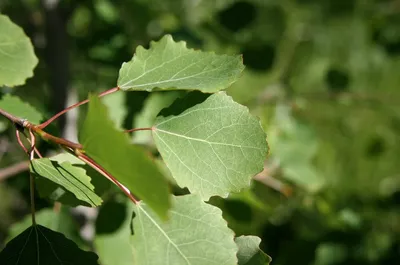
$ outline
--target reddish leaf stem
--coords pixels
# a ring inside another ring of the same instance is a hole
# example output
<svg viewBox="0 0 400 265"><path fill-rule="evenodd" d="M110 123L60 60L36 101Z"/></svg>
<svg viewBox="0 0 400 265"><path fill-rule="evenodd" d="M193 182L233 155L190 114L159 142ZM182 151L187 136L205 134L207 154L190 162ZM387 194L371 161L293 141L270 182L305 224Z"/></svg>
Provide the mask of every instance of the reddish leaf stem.
<svg viewBox="0 0 400 265"><path fill-rule="evenodd" d="M146 131L153 130L153 128L132 128L134 129L125 130L125 133L128 133L138 131Z"/></svg>
<svg viewBox="0 0 400 265"><path fill-rule="evenodd" d="M68 107L55 115L43 123L37 126L37 128L42 129L43 129L49 125L52 122L70 110L77 107L85 104L89 102L89 100L87 99L83 101L82 101ZM119 87L115 87L99 94L99 97L102 97L110 94L115 92L119 90Z"/></svg>
<svg viewBox="0 0 400 265"><path fill-rule="evenodd" d="M87 156L83 154L79 154L78 157L79 158L90 166L98 172L107 178L112 182L118 186L130 199L133 203L137 204L138 202L139 201L135 198L134 197L127 188L122 185L118 180L109 173L101 166L94 161L94 160Z"/></svg>

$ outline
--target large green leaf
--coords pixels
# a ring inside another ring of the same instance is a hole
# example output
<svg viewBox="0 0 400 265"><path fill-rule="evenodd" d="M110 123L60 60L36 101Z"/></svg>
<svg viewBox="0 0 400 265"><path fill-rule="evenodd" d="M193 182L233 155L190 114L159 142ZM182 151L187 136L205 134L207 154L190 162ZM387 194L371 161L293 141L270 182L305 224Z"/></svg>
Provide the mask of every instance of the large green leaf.
<svg viewBox="0 0 400 265"><path fill-rule="evenodd" d="M38 185L39 191L42 196L50 196L52 199L57 200L76 206L80 204L88 205L94 207L98 206L102 203L102 199L94 192L95 187L90 182L90 177L86 175L86 171L79 167L74 166L69 162L58 163L57 161L53 161L47 158L40 159L33 159L30 167L31 172L38 176ZM45 178L51 182L41 182L40 177Z"/></svg>
<svg viewBox="0 0 400 265"><path fill-rule="evenodd" d="M68 239L62 234L51 230L40 225L36 225L28 228L26 230L9 242L0 254L0 264L31 265L62 265L66 264L83 265L97 265L97 255L91 252L80 250L74 242Z"/></svg>
<svg viewBox="0 0 400 265"><path fill-rule="evenodd" d="M185 42L175 42L170 35L166 35L159 42L151 42L150 49L147 50L140 46L136 49L136 53L130 62L124 63L119 71L118 86L123 90L132 91L143 90L147 91L160 90L199 90L203 92L215 92L228 87L238 78L244 68L241 56L219 55L209 52L196 51L192 49L188 49Z"/></svg>
<svg viewBox="0 0 400 265"><path fill-rule="evenodd" d="M128 136L121 131L118 131L108 116L106 107L101 103L97 96L90 96L89 110L86 119L80 131L79 138L87 154L97 162L131 191L136 196L143 200L161 216L166 217L167 211L169 207L169 194L167 181L147 155L138 147L130 144Z"/></svg>
<svg viewBox="0 0 400 265"><path fill-rule="evenodd" d="M37 64L38 60L34 53L33 47L31 42L20 27L15 24L6 16L0 14L0 86L6 85L11 86L21 85L24 84L26 79L33 76L33 70Z"/></svg>
<svg viewBox="0 0 400 265"><path fill-rule="evenodd" d="M182 104L174 104L168 109L162 112L163 116L158 117L153 128L153 136L158 149L176 181L182 187L188 187L191 192L199 194L206 200L211 196L217 195L225 197L232 191L238 191L243 188L249 186L251 178L262 170L268 149L265 134L258 119L250 114L247 108L235 102L222 91L209 97L204 101L178 114L176 110L181 108ZM190 101L190 96L188 100L183 99L184 103ZM175 115L166 116L171 113L175 113Z"/></svg>
<svg viewBox="0 0 400 265"><path fill-rule="evenodd" d="M241 236L234 239L239 248L237 255L238 259L238 265L267 265L271 262L271 258L260 249L259 246L261 239L255 236Z"/></svg>
<svg viewBox="0 0 400 265"><path fill-rule="evenodd" d="M96 220L96 235L94 241L95 248L100 260L101 264L106 265L112 265L116 264L121 265L130 265L134 264L132 251L130 246L131 226L133 205L129 200L119 201L109 201L103 204L100 208L98 216Z"/></svg>
<svg viewBox="0 0 400 265"><path fill-rule="evenodd" d="M226 222L222 217L222 213L219 208L209 205L202 201L200 197L196 195L187 195L173 198L173 205L168 222L162 222L146 205L141 203L135 206L134 211L136 215L133 220L133 224L134 234L132 238L132 248L136 263L134 264L162 264L185 265L189 264L194 265L218 265L222 264L227 265L237 265L237 260L236 255L237 247L233 240L234 232L228 228Z"/></svg>
<svg viewBox="0 0 400 265"><path fill-rule="evenodd" d="M19 97L8 94L7 94L3 96L3 97L0 101L0 108L8 112L13 115L23 119L27 119L29 121L34 124L38 124L43 119L43 115L39 112L33 107L27 103L23 102Z"/></svg>

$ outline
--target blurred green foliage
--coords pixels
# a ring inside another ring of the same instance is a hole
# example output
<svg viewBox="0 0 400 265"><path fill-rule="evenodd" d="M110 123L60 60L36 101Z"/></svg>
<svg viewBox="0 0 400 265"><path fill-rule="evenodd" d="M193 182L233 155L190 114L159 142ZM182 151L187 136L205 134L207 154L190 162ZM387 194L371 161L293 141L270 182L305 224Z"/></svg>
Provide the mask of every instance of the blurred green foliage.
<svg viewBox="0 0 400 265"><path fill-rule="evenodd" d="M271 151L264 171L254 183L251 189L224 199L213 198L210 202L222 208L229 225L238 235L253 234L262 237L261 248L272 257L275 265L308 264L318 265L351 264L395 264L400 254L400 155L400 2L394 0L127 0L68 0L59 2L56 11L61 21L60 31L66 31L68 44L60 52L68 55L68 86L76 90L80 99L85 99L90 91L102 91L115 86L119 69L123 61L128 61L137 45L148 45L149 41L170 32L177 40L186 40L191 47L231 54L242 53L246 69L241 79L229 88L228 92L237 101L248 106L252 113L259 116L267 133ZM50 103L54 100L49 79L53 73L48 63L47 53L54 43L46 32L46 26L53 21L46 1L32 0L2 0L0 10L23 28L33 41L39 61L34 77L23 87L17 89L1 88L2 93L15 93L49 116L54 112ZM0 184L0 240L4 239L10 225L27 210L27 176L21 173ZM121 125L130 128L141 110L148 93L135 92L116 99L113 112ZM0 166L4 168L25 158L17 148L11 130L4 129L0 139L9 141L7 150L0 154ZM39 208L49 206L46 201L38 200ZM161 95L155 104L164 106ZM170 95L163 100L170 102Z"/></svg>

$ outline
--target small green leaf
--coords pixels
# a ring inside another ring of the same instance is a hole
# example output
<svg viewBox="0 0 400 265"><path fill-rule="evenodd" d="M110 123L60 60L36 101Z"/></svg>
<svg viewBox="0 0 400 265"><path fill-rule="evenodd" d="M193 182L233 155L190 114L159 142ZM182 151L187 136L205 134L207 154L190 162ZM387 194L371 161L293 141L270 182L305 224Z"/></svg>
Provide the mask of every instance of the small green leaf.
<svg viewBox="0 0 400 265"><path fill-rule="evenodd" d="M141 203L135 206L134 210L135 214L133 221L134 234L131 242L136 264L147 264L200 265L204 264L211 265L237 265L237 260L236 255L237 247L234 241L234 232L228 228L226 222L222 217L222 213L220 209L205 203L196 195L187 195L185 196L173 197L173 205L168 222L162 222L146 205Z"/></svg>
<svg viewBox="0 0 400 265"><path fill-rule="evenodd" d="M106 107L100 101L97 96L90 96L89 110L86 119L80 131L79 137L86 153L129 189L133 194L143 200L161 216L165 218L169 207L169 194L167 181L147 155L138 147L130 144L128 136L121 131L118 131L108 116Z"/></svg>
<svg viewBox="0 0 400 265"><path fill-rule="evenodd" d="M244 67L241 56L217 55L211 52L196 51L192 49L188 49L185 42L174 42L171 35L167 35L157 42L151 42L150 49L147 50L141 46L136 49L136 53L130 62L123 63L119 73L118 85L122 90L131 91L146 90L144 91L165 90L198 90L209 93L215 92L228 87L237 80Z"/></svg>
<svg viewBox="0 0 400 265"><path fill-rule="evenodd" d="M82 265L97 265L98 256L95 253L83 251L72 241L68 239L62 234L51 230L40 225L36 225L28 228L26 230L9 242L0 254L0 264L33 265L63 265L67 264Z"/></svg>
<svg viewBox="0 0 400 265"><path fill-rule="evenodd" d="M86 171L79 167L74 166L68 162L59 163L46 158L32 160L30 171L38 176L49 180L44 182L41 178L38 178L38 189L41 196L50 196L51 199L58 200L71 205L76 206L82 204L94 207L98 206L102 203L102 199L94 192L94 187L90 182L90 177L86 175Z"/></svg>
<svg viewBox="0 0 400 265"><path fill-rule="evenodd" d="M19 118L26 119L30 122L34 124L39 124L43 119L43 115L39 112L33 107L27 103L23 102L19 97L8 94L7 94L3 96L3 97L0 101L0 108Z"/></svg>
<svg viewBox="0 0 400 265"><path fill-rule="evenodd" d="M4 85L9 86L23 85L26 79L33 76L33 70L37 64L38 60L34 53L33 47L31 42L20 27L15 24L6 16L0 14L0 86Z"/></svg>
<svg viewBox="0 0 400 265"><path fill-rule="evenodd" d="M229 192L236 191L249 186L251 178L262 170L268 149L265 134L258 119L250 114L247 108L235 102L223 92L219 92L210 96L201 103L178 114L176 109L181 110L182 104L173 104L169 109L161 111L162 116L158 117L153 128L153 135L156 145L173 176L180 187L188 187L191 192L200 194L204 201L215 195L226 197ZM183 99L179 101L190 101L190 95L188 100ZM165 116L172 113L176 115Z"/></svg>
<svg viewBox="0 0 400 265"><path fill-rule="evenodd" d="M238 259L238 265L267 265L273 260L269 256L262 251L259 247L261 240L259 237L253 236L241 236L234 239L239 248L237 255Z"/></svg>

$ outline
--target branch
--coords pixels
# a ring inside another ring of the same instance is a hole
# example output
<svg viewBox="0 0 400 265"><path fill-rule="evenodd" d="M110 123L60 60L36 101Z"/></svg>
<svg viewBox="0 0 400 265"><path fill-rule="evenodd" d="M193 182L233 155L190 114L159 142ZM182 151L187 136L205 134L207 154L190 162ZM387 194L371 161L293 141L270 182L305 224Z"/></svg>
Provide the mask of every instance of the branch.
<svg viewBox="0 0 400 265"><path fill-rule="evenodd" d="M21 161L23 162L19 162L8 167L0 170L0 181L2 181L8 178L18 174L25 171L29 170L29 162L27 161Z"/></svg>
<svg viewBox="0 0 400 265"><path fill-rule="evenodd" d="M70 106L63 110L58 113L49 119L45 122L37 126L37 128L42 129L43 129L49 125L52 122L67 112L72 109L80 106L89 102L89 100L87 99L85 100ZM99 94L99 97L102 97L115 92L119 90L119 87L115 87Z"/></svg>

